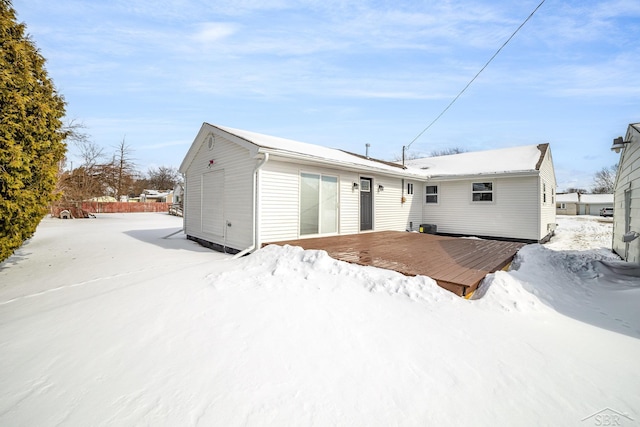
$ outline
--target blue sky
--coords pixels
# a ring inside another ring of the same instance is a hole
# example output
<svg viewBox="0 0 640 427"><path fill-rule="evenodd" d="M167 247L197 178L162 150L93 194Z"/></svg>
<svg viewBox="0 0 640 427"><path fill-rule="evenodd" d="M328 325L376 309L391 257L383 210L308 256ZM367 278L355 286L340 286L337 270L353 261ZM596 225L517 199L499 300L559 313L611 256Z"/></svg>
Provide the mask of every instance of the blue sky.
<svg viewBox="0 0 640 427"><path fill-rule="evenodd" d="M371 156L392 160L442 111L533 10L541 0L388 1L186 0L55 0L14 0L13 6L47 61L48 73L67 102L67 117L85 124L88 135L109 154L124 137L132 148L138 167L179 166L203 121L363 153L368 142ZM624 134L629 123L640 121L640 3L636 0L548 0L440 120L411 145L411 151L422 154L456 146L470 151L549 142L552 148L559 190L569 187L591 187L594 172L618 162L618 156L609 150L613 138Z"/></svg>

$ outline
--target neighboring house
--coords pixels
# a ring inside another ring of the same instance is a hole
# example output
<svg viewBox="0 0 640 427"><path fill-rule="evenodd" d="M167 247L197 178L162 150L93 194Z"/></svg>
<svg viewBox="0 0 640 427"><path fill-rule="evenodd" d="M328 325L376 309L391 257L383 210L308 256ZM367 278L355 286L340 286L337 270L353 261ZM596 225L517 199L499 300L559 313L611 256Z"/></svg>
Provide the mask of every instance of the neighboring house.
<svg viewBox="0 0 640 427"><path fill-rule="evenodd" d="M160 202L173 203L173 190L160 191L156 190L149 189L145 189L139 197L139 202Z"/></svg>
<svg viewBox="0 0 640 427"><path fill-rule="evenodd" d="M613 236L612 249L627 262L640 263L640 123L629 124L625 137L614 140L613 150L617 152L622 151L616 177L614 197Z"/></svg>
<svg viewBox="0 0 640 427"><path fill-rule="evenodd" d="M219 250L249 252L265 243L311 237L389 230L417 230L420 224L434 224L441 233L505 238L526 241L541 241L549 236L555 224L555 179L550 151L547 144L475 153L467 153L413 161L407 167L325 147L204 123L180 166L180 171L184 176L184 228L188 238Z"/></svg>
<svg viewBox="0 0 640 427"><path fill-rule="evenodd" d="M577 215L579 211L578 206L580 193L565 193L563 194L557 194L556 201L556 214L561 215Z"/></svg>
<svg viewBox="0 0 640 427"><path fill-rule="evenodd" d="M566 194L558 194L556 200L556 213L562 215L600 215L601 209L608 207L613 207L614 199L614 194L592 194L568 193Z"/></svg>

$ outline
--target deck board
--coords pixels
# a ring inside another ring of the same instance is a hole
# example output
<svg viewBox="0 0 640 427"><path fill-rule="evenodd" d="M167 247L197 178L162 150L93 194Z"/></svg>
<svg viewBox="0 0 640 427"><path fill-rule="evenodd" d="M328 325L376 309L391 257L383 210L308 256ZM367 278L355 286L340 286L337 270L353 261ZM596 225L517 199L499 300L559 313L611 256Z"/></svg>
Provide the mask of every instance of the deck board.
<svg viewBox="0 0 640 427"><path fill-rule="evenodd" d="M276 242L272 244L299 246L305 249L324 249L333 258L352 263L390 269L409 276L422 275L431 277L442 287L462 296L475 290L482 279L488 274L501 269L510 263L517 251L526 244L517 242L510 242L482 239L472 239L426 234L388 231L348 235L313 238Z"/></svg>

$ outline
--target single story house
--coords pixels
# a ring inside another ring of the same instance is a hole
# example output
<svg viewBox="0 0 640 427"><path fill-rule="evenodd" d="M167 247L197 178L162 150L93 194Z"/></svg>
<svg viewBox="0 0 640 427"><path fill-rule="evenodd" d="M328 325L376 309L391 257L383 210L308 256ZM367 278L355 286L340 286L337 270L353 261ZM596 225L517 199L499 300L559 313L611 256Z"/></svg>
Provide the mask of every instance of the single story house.
<svg viewBox="0 0 640 427"><path fill-rule="evenodd" d="M557 194L556 201L556 215L578 215L579 210L578 205L580 201L580 193L575 192L573 193L569 193Z"/></svg>
<svg viewBox="0 0 640 427"><path fill-rule="evenodd" d="M184 176L184 230L188 238L219 250L247 253L266 243L312 237L349 234L388 230L418 230L420 224L432 224L439 233L501 238L535 242L549 238L555 225L555 178L549 145L545 144L414 160L405 166L343 151L257 133L204 123L194 140L179 169Z"/></svg>
<svg viewBox="0 0 640 427"><path fill-rule="evenodd" d="M600 215L600 210L607 207L613 207L614 201L614 194L593 194L571 193L567 193L565 194L558 194L556 200L556 213L562 215Z"/></svg>
<svg viewBox="0 0 640 427"><path fill-rule="evenodd" d="M640 264L640 123L629 124L625 137L615 138L612 150L618 152L622 151L618 167L614 189L613 241L612 246L613 250L626 261Z"/></svg>

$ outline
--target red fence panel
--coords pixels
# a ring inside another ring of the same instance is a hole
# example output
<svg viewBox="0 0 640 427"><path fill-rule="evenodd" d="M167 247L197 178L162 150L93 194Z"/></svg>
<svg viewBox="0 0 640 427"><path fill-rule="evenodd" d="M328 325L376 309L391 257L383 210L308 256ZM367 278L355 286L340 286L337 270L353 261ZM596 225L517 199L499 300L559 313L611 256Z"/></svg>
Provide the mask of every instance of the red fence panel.
<svg viewBox="0 0 640 427"><path fill-rule="evenodd" d="M156 202L77 202L73 203L59 203L51 207L51 215L58 217L63 210L68 210L76 218L86 217L90 214L103 213L130 213L153 212L168 212L172 203Z"/></svg>

